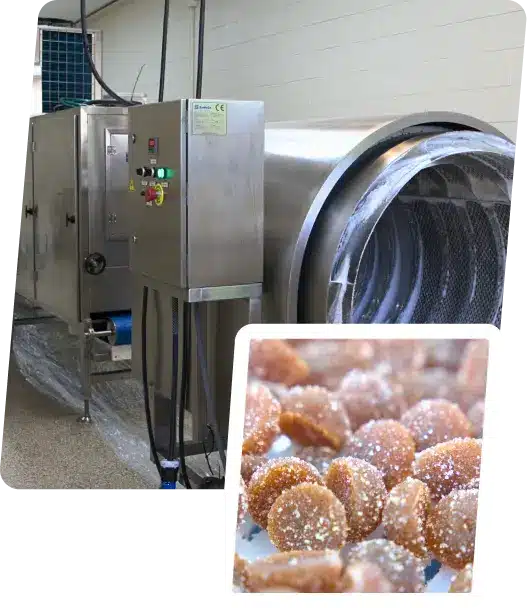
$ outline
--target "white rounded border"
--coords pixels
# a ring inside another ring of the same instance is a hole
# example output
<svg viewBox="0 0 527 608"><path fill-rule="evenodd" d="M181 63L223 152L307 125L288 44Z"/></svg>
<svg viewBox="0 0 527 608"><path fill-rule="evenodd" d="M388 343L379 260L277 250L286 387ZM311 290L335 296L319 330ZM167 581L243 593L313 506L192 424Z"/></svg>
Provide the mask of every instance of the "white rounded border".
<svg viewBox="0 0 527 608"><path fill-rule="evenodd" d="M393 595L389 600L392 607L443 603L439 597L447 597L450 605L475 601L479 602L495 593L502 594L505 580L509 585L512 556L522 559L518 536L518 527L512 523L515 511L518 524L522 528L521 502L517 488L521 478L510 462L513 449L511 417L503 414L504 401L513 398L506 386L507 358L506 349L507 341L499 330L490 325L248 325L237 334L234 359L228 445L227 477L226 534L227 593L231 594L230 602L254 606L266 596L232 593L232 569L234 560L246 388L247 384L250 341L255 339L487 339L490 347L486 400L484 436L482 459L482 477L480 488L473 590L471 594L455 594ZM383 595L358 595L352 600L331 595L333 603L353 601L354 605L367 606L381 606ZM286 602L316 602L307 594L301 595L301 600L283 599L284 595L276 594L276 606Z"/></svg>

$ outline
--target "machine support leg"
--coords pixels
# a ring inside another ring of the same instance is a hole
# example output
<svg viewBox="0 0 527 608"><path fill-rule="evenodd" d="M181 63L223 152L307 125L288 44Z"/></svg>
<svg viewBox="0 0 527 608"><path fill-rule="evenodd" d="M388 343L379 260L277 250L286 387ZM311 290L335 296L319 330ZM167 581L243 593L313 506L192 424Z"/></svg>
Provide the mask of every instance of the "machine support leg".
<svg viewBox="0 0 527 608"><path fill-rule="evenodd" d="M90 411L91 389L91 356L92 338L86 334L85 327L83 323L80 339L80 367L82 391L84 402L84 414L77 420L81 423L91 423L92 421Z"/></svg>
<svg viewBox="0 0 527 608"><path fill-rule="evenodd" d="M261 305L261 298L249 298L249 311L248 320L249 324L259 324L262 322Z"/></svg>

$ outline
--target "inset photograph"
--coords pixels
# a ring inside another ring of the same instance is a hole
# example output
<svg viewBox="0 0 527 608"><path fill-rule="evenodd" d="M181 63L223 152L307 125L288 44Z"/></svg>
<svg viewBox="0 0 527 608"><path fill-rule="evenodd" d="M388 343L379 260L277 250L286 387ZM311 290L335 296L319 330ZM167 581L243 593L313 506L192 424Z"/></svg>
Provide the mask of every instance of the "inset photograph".
<svg viewBox="0 0 527 608"><path fill-rule="evenodd" d="M243 432L233 584L234 592L353 593L459 593L471 591L475 543L489 346L489 339L253 339L250 343Z"/></svg>

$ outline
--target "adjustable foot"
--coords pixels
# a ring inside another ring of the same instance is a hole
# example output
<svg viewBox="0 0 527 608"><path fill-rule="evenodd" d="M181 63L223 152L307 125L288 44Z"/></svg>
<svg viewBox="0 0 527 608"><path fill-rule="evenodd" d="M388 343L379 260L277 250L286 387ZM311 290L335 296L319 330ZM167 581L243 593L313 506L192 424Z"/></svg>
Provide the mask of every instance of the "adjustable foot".
<svg viewBox="0 0 527 608"><path fill-rule="evenodd" d="M84 414L84 415L78 418L77 421L80 423L87 424L91 424L93 421L90 415L88 414L89 415Z"/></svg>

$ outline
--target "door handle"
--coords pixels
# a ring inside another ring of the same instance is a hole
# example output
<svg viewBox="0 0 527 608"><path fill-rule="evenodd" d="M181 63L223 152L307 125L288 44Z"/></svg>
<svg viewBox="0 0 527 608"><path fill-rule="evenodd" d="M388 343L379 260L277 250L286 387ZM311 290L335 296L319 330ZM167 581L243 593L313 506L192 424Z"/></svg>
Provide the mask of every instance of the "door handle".
<svg viewBox="0 0 527 608"><path fill-rule="evenodd" d="M71 215L67 213L66 216L66 227L67 227L71 224L75 224L76 220L75 215Z"/></svg>
<svg viewBox="0 0 527 608"><path fill-rule="evenodd" d="M35 213L34 209L27 206L25 206L25 215L26 219L28 216L33 216Z"/></svg>

